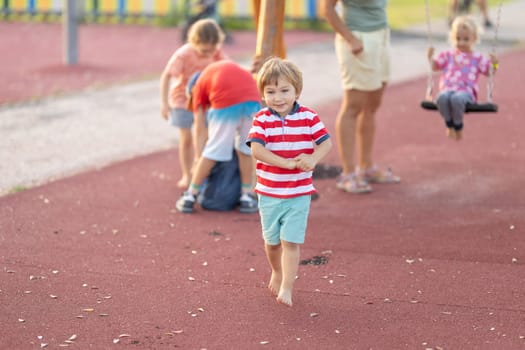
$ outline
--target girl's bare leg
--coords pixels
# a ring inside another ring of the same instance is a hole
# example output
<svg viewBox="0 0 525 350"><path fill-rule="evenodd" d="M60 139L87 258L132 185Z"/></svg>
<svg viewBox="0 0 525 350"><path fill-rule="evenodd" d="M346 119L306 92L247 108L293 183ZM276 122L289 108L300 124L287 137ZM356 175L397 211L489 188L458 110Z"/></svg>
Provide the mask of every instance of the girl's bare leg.
<svg viewBox="0 0 525 350"><path fill-rule="evenodd" d="M182 175L181 179L177 182L177 187L181 189L187 189L190 183L191 177L191 172L194 159L193 150L191 129L180 128L178 149L179 153L179 157Z"/></svg>
<svg viewBox="0 0 525 350"><path fill-rule="evenodd" d="M300 255L300 245L298 244L282 241L282 257L281 261L282 271L282 280L277 299L278 302L291 307L293 305L292 300L292 293L295 280L297 275Z"/></svg>
<svg viewBox="0 0 525 350"><path fill-rule="evenodd" d="M281 244L277 245L271 245L265 244L265 250L268 261L272 270L271 277L268 286L269 290L271 291L273 295L278 295L279 289L281 285L282 279L281 256L282 251Z"/></svg>

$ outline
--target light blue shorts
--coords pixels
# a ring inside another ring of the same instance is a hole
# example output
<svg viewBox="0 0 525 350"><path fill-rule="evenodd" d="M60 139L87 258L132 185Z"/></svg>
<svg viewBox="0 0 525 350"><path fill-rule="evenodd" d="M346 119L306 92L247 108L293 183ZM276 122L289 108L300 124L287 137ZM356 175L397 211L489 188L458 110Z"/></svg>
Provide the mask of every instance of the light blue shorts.
<svg viewBox="0 0 525 350"><path fill-rule="evenodd" d="M261 220L263 238L266 244L271 245L277 245L284 241L292 243L300 244L304 243L311 199L310 194L292 198L278 198L260 195L258 201Z"/></svg>
<svg viewBox="0 0 525 350"><path fill-rule="evenodd" d="M209 109L207 114L208 130L208 139L204 147L202 155L205 158L220 162L231 160L234 148L246 155L251 155L251 151L245 142L252 125L253 116L260 110L261 106L259 102L252 101L244 102L220 109Z"/></svg>
<svg viewBox="0 0 525 350"><path fill-rule="evenodd" d="M193 112L192 112L188 110L179 108L176 108L171 110L170 115L170 124L176 127L186 129L191 129L192 126L194 121L194 117Z"/></svg>

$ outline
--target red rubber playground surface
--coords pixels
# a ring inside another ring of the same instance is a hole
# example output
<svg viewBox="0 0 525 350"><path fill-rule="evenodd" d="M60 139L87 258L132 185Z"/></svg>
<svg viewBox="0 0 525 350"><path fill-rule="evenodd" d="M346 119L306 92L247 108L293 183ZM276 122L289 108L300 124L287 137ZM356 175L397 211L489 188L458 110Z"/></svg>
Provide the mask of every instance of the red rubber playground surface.
<svg viewBox="0 0 525 350"><path fill-rule="evenodd" d="M502 55L495 96L501 110L495 115L467 115L463 142L448 140L437 114L419 109L419 97L424 93L425 78L389 87L378 115L376 157L380 164L391 164L403 180L399 185L375 185L373 194L358 196L336 191L333 179L316 179L321 198L313 202L306 242L302 249L302 259L322 263L300 265L292 309L276 303L265 287L269 273L264 254L257 215L198 211L188 216L175 212L176 151L164 151L126 161L0 198L0 349L57 349L66 346L77 349L512 349L525 349L525 196L522 188L525 169L522 65L525 55L524 49ZM330 130L334 130L334 118L340 101L328 101L318 111ZM324 164L337 165L337 155L334 148Z"/></svg>

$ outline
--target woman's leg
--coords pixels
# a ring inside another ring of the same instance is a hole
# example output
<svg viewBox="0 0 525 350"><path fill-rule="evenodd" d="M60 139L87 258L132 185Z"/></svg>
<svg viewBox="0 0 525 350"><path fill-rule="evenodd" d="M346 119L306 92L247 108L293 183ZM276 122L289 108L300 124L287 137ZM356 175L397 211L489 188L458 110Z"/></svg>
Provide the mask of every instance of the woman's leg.
<svg viewBox="0 0 525 350"><path fill-rule="evenodd" d="M477 0L477 3L484 22L483 22L485 27L488 28L492 27L493 25L489 17L488 10L487 0Z"/></svg>
<svg viewBox="0 0 525 350"><path fill-rule="evenodd" d="M339 112L336 119L336 131L338 151L342 167L342 175L345 176L354 172L355 168L354 155L356 147L356 126L358 117L364 104L364 96L362 92L355 90L345 90Z"/></svg>
<svg viewBox="0 0 525 350"><path fill-rule="evenodd" d="M385 86L384 84L380 89L368 92L362 92L364 104L358 117L356 130L357 148L357 164L360 169L370 169L373 165L372 154L375 137L375 116L377 111L380 106Z"/></svg>
<svg viewBox="0 0 525 350"><path fill-rule="evenodd" d="M448 9L448 25L451 26L451 25L458 13L459 7L459 5L458 0L449 0Z"/></svg>

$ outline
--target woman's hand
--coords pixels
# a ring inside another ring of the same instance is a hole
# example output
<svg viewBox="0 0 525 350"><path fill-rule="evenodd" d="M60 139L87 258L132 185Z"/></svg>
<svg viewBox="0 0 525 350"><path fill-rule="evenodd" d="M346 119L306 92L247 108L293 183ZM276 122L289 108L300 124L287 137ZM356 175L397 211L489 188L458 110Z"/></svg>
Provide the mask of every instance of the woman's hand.
<svg viewBox="0 0 525 350"><path fill-rule="evenodd" d="M354 37L353 37L349 43L349 44L352 54L356 55L362 52L364 48L363 49L363 45L362 41Z"/></svg>

